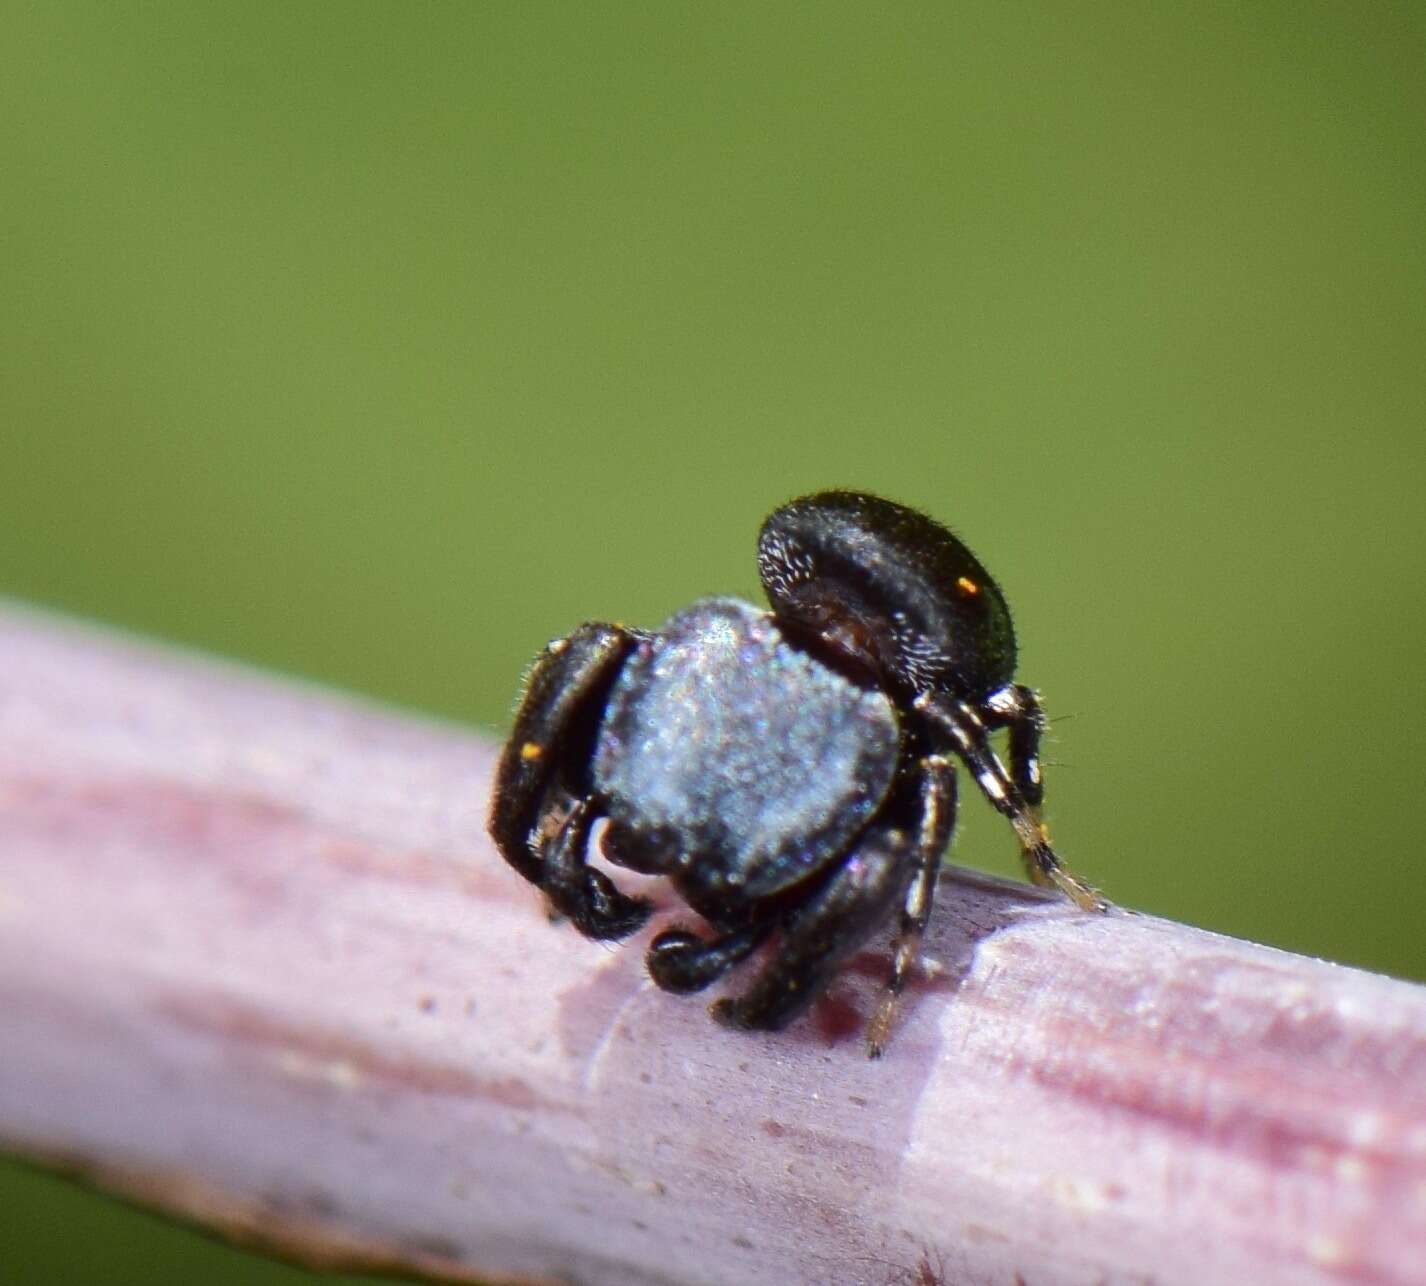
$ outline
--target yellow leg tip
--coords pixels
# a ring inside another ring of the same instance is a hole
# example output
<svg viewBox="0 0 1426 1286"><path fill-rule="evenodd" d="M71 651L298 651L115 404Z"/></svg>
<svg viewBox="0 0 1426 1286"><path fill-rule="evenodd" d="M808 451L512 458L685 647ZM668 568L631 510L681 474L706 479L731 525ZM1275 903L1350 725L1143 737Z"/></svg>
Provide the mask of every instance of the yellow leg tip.
<svg viewBox="0 0 1426 1286"><path fill-rule="evenodd" d="M1051 874L1051 881L1082 910L1100 913L1108 911L1112 904L1095 890L1061 868Z"/></svg>

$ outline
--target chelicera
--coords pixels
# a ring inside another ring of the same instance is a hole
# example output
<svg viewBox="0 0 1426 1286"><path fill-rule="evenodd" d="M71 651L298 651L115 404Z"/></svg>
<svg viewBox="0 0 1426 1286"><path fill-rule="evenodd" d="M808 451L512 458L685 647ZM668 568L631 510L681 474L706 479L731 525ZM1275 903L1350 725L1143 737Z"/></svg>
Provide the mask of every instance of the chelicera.
<svg viewBox="0 0 1426 1286"><path fill-rule="evenodd" d="M960 539L920 512L865 493L829 491L791 501L765 519L758 541L758 567L771 612L729 597L699 600L651 632L591 621L548 646L535 661L495 781L488 828L505 859L585 936L602 940L624 939L644 925L651 905L627 894L588 861L592 826L606 818L601 851L614 866L667 877L713 935L676 927L653 938L647 968L658 987L681 994L703 990L775 935L773 954L745 991L711 1006L714 1019L736 1029L780 1029L807 1009L851 954L894 916L898 917L889 980L866 1034L872 1057L882 1053L919 948L957 811L957 763L1013 827L1032 881L1060 889L1085 911L1108 905L1063 866L1038 813L1043 794L1039 746L1047 721L1035 691L1014 681L1016 646L1010 613L996 583ZM1008 768L992 750L990 734L1007 730Z"/></svg>

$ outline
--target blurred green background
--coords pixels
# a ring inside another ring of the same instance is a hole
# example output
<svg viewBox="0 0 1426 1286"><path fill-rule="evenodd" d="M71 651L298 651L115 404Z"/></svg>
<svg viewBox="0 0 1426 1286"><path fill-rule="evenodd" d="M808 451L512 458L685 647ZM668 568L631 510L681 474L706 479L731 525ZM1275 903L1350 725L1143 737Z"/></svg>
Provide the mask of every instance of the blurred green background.
<svg viewBox="0 0 1426 1286"><path fill-rule="evenodd" d="M763 512L790 495L828 485L854 485L918 505L957 527L1007 588L1022 638L1023 674L1061 715L1048 794L1057 836L1074 865L1125 905L1379 970L1426 979L1426 870L1414 832L1426 748L1423 565L1426 552L1426 44L1419 4L996 3L963 5L5 4L0 60L0 459L0 591L499 730L536 647L590 615L650 624L708 591L757 595L752 539ZM301 1277L15 1167L0 1170L6 1282L284 1282ZM1014 874L1010 832L970 800L956 860Z"/></svg>

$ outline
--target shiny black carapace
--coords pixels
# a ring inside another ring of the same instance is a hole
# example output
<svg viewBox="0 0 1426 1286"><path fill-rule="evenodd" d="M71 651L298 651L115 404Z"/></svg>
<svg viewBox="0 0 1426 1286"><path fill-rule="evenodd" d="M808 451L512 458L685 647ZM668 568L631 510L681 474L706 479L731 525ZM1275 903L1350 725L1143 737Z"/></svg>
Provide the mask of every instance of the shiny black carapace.
<svg viewBox="0 0 1426 1286"><path fill-rule="evenodd" d="M607 817L601 851L614 865L667 878L714 932L710 939L683 928L660 933L649 947L647 966L656 985L673 992L701 991L777 933L771 959L743 994L714 1003L713 1017L732 1028L779 1029L806 1010L849 956L899 912L890 978L868 1030L869 1052L877 1057L889 1038L898 997L915 965L955 818L957 760L1016 831L1032 881L1058 887L1087 911L1107 905L1064 867L1051 846L1038 812L1043 792L1038 748L1046 720L1036 693L1013 681L1017 650L1010 615L998 585L950 531L919 512L868 494L832 490L794 500L768 516L759 535L758 562L771 613L732 598L701 599L651 632L589 622L548 646L535 662L493 785L489 830L505 859L590 939L623 939L645 923L650 904L623 893L587 860L591 826ZM1008 771L990 747L989 734L1008 729Z"/></svg>

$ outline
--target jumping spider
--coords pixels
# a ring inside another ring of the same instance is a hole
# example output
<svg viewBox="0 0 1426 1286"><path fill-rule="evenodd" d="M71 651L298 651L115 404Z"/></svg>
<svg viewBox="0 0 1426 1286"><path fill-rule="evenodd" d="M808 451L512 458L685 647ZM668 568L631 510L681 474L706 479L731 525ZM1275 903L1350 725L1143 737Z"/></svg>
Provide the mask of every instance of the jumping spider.
<svg viewBox="0 0 1426 1286"><path fill-rule="evenodd" d="M591 826L606 817L602 854L617 866L666 877L716 933L710 941L682 928L659 933L648 950L647 967L657 986L679 994L703 990L777 932L781 937L770 960L743 995L715 1002L712 1017L735 1029L780 1029L807 1009L851 954L899 910L890 978L866 1033L870 1055L879 1057L890 1035L898 997L915 965L956 814L956 759L1015 830L1031 880L1060 889L1087 911L1107 906L1058 859L1039 816L1042 786L1038 747L1046 721L1036 693L1012 681L1017 651L1010 614L998 586L967 548L943 526L916 511L868 494L833 490L794 500L768 516L759 534L758 565L771 613L732 598L701 599L651 632L591 621L546 648L535 662L495 779L489 829L504 858L587 937L623 939L642 926L651 909L586 862ZM991 731L1008 729L1008 772L988 743Z"/></svg>

